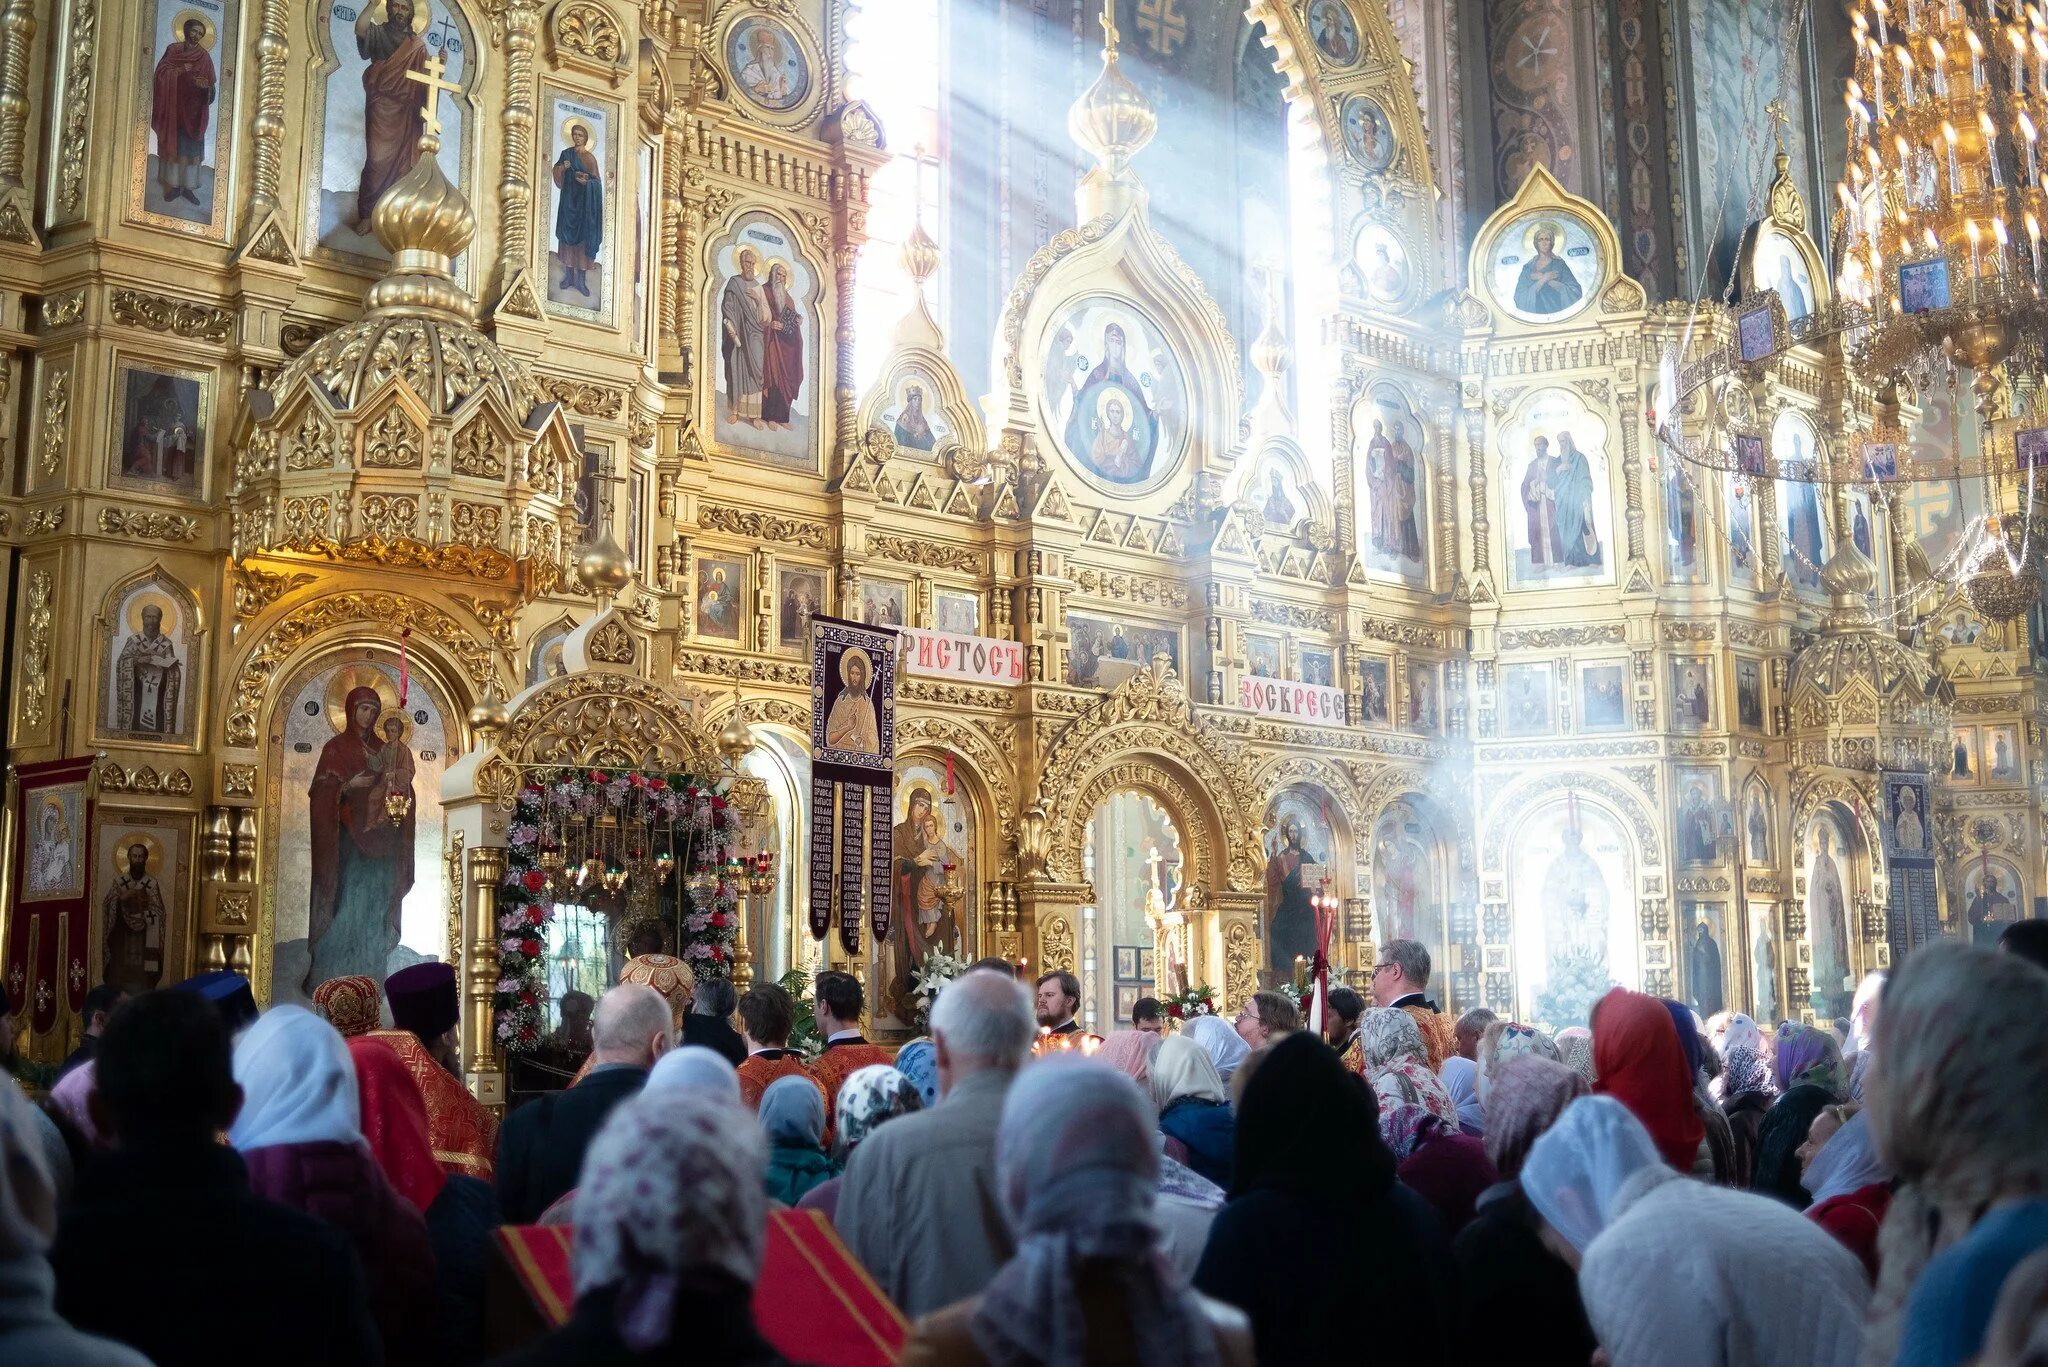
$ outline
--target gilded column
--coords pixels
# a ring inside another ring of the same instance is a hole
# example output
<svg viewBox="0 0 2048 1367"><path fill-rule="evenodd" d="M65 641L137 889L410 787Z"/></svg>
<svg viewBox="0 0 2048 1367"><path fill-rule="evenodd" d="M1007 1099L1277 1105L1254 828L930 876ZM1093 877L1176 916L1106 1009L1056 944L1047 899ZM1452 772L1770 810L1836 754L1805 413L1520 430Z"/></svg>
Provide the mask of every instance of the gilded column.
<svg viewBox="0 0 2048 1367"><path fill-rule="evenodd" d="M292 254L279 222L283 141L285 133L285 89L290 53L288 33L289 0L260 0L256 49L255 113L252 122L251 194L242 235L242 250L266 260L289 262Z"/></svg>
<svg viewBox="0 0 2048 1367"><path fill-rule="evenodd" d="M504 147L500 185L499 274L501 287L506 286L527 266L531 243L531 224L533 133L537 95L533 60L538 22L537 9L527 0L511 0L504 13L507 78L503 115Z"/></svg>
<svg viewBox="0 0 2048 1367"><path fill-rule="evenodd" d="M1347 555L1355 545L1355 501L1351 494L1357 488L1353 454L1353 411L1359 395L1364 391L1362 373L1354 372L1340 377L1332 386L1330 419L1335 513L1335 536L1340 557Z"/></svg>
<svg viewBox="0 0 2048 1367"><path fill-rule="evenodd" d="M495 845L478 845L467 854L467 948L463 962L469 1008L464 1018L465 1068L472 1091L487 1105L503 1105L505 1098L503 1060L493 1032L494 998L500 967L497 930L498 887L504 875L506 850Z"/></svg>
<svg viewBox="0 0 2048 1367"><path fill-rule="evenodd" d="M1458 565L1456 552L1457 524L1452 412L1441 405L1431 413L1431 422L1435 430L1434 477L1432 496L1437 509L1437 577L1440 584L1448 585L1458 578Z"/></svg>
<svg viewBox="0 0 2048 1367"><path fill-rule="evenodd" d="M8 0L0 10L0 191L22 189L30 105L28 89L32 44L36 30L33 0Z"/></svg>
<svg viewBox="0 0 2048 1367"><path fill-rule="evenodd" d="M1625 511L1630 562L1641 562L1645 556L1645 516L1639 444L1639 426L1632 406L1624 402L1622 409L1623 466L1625 478L1626 506Z"/></svg>
<svg viewBox="0 0 2048 1367"><path fill-rule="evenodd" d="M1483 407L1472 405L1463 410L1468 466L1468 485L1471 501L1470 515L1472 523L1471 564L1475 576L1490 575L1490 535L1484 453L1484 434L1485 420Z"/></svg>

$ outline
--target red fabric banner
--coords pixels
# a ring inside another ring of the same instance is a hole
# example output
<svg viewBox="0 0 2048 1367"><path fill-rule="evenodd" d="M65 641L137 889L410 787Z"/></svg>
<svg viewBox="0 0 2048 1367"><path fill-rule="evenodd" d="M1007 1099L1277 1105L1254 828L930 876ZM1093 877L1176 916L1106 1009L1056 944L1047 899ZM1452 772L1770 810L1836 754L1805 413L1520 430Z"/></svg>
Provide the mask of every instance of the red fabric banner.
<svg viewBox="0 0 2048 1367"><path fill-rule="evenodd" d="M778 1209L769 1212L762 1271L756 1283L752 1306L759 1332L784 1356L796 1362L830 1363L837 1367L892 1367L908 1335L909 1323L844 1245L821 1212ZM502 1227L493 1232L520 1287L548 1327L566 1323L575 1302L572 1264L573 1228L563 1225Z"/></svg>
<svg viewBox="0 0 2048 1367"><path fill-rule="evenodd" d="M88 784L95 761L91 756L22 765L17 768L16 828L18 832L12 904L9 911L5 976L9 998L29 1020L33 1034L46 1035L56 1026L60 1001L71 1012L80 1011L92 972L90 965L92 803Z"/></svg>

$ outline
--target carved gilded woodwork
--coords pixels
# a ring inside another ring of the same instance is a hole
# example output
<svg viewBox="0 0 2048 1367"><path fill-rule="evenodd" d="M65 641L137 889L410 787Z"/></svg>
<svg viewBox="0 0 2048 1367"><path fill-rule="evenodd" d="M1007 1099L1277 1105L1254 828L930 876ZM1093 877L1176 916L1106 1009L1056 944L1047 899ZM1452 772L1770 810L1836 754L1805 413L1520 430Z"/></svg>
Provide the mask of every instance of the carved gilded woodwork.
<svg viewBox="0 0 2048 1367"><path fill-rule="evenodd" d="M679 698L660 687L637 678L607 671L551 680L521 700L518 711L497 742L500 752L518 766L640 767L708 775L721 771L713 741L683 713Z"/></svg>

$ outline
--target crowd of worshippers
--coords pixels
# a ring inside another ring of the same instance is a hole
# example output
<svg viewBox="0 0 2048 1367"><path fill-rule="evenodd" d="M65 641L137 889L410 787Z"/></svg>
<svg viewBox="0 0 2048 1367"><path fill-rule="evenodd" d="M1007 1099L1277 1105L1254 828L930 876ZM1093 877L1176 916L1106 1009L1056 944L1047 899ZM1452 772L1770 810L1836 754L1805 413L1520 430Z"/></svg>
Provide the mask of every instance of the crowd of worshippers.
<svg viewBox="0 0 2048 1367"><path fill-rule="evenodd" d="M588 1048L574 1083L495 1116L459 1082L457 977L440 963L321 985L313 1005L257 1010L245 979L221 972L131 998L94 994L85 1040L44 1103L0 1085L0 1364L133 1364L784 1363L755 1318L770 1208L817 1210L908 1323L902 1364L1301 1364L1356 1350L1382 1362L1765 1367L2011 1367L2048 1362L2048 922L2023 922L1996 951L1944 940L1864 980L1848 1020L1825 1027L1715 1015L1615 986L1581 1026L1550 1033L1475 1009L1453 1020L1430 999L1430 955L1412 940L1383 945L1365 991L1334 987L1312 1032L1287 994L1259 991L1235 1016L1168 1022L1149 998L1104 1038L1082 1031L1072 973L1021 982L1008 962L985 959L938 993L927 1037L890 1049L862 1038L863 984L843 972L819 973L810 1002L822 1050L790 1047L798 1006L783 989L668 977L670 995L629 980L564 1016L557 1043ZM485 1295L492 1230L498 1225L568 1225L575 1300L559 1326L501 1353Z"/></svg>

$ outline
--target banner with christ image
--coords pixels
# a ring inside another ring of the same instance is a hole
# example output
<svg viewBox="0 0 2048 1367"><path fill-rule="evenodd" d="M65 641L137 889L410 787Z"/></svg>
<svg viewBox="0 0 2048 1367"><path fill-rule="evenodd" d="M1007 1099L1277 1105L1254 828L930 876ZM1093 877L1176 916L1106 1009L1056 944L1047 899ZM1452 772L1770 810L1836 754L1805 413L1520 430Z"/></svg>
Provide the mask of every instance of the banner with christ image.
<svg viewBox="0 0 2048 1367"><path fill-rule="evenodd" d="M831 928L833 888L838 886L840 939L848 954L859 953L863 884L875 942L887 942L890 929L892 862L891 796L894 770L894 696L899 634L893 629L866 626L839 618L815 616L811 619L812 703L812 811L809 924L813 936L822 940Z"/></svg>

